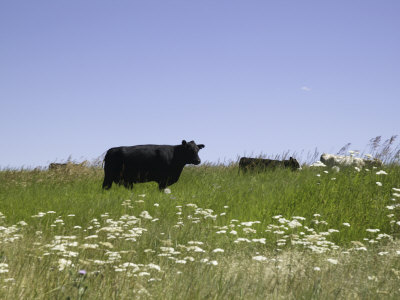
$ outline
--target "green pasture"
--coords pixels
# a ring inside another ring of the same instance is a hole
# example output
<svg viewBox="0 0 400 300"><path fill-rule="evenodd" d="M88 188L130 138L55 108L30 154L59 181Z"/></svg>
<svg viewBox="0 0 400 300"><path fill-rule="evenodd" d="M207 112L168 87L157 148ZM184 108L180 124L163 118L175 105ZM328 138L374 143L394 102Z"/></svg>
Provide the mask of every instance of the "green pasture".
<svg viewBox="0 0 400 300"><path fill-rule="evenodd" d="M399 296L400 252L397 241L400 225L398 202L400 194L400 168L393 164L381 168L388 174L380 174L381 169L361 170L346 168L336 172L326 168L305 168L295 172L283 169L256 173L240 174L235 164L227 165L207 165L185 168L179 181L170 187L170 193L159 192L156 183L136 184L132 191L115 185L108 192L101 189L103 174L99 168L82 168L52 171L40 170L0 170L0 298L9 299L192 299L321 298L395 298Z"/></svg>

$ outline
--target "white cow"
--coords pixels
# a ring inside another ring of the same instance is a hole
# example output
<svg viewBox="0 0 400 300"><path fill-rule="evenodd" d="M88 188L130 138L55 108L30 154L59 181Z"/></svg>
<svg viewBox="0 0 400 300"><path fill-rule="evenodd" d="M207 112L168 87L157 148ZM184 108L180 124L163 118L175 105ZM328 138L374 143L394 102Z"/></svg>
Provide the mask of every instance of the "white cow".
<svg viewBox="0 0 400 300"><path fill-rule="evenodd" d="M378 167L383 165L382 161L378 159L365 159L357 157L349 156L345 156L329 154L325 153L321 155L320 160L324 164L329 167L338 166L352 166L360 168L367 167Z"/></svg>

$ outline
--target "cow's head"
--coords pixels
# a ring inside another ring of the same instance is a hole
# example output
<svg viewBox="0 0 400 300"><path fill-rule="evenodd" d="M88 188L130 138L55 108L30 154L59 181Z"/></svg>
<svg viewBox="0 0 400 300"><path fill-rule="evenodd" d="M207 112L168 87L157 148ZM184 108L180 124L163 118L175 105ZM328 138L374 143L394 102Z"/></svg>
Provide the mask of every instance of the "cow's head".
<svg viewBox="0 0 400 300"><path fill-rule="evenodd" d="M197 165L201 163L201 161L198 155L199 150L205 147L204 144L197 144L193 141L187 142L184 139L182 142L183 153L181 154L185 157L181 157L184 159L185 163Z"/></svg>
<svg viewBox="0 0 400 300"><path fill-rule="evenodd" d="M292 170L295 170L300 169L300 165L298 161L295 158L291 157L289 159L289 164Z"/></svg>

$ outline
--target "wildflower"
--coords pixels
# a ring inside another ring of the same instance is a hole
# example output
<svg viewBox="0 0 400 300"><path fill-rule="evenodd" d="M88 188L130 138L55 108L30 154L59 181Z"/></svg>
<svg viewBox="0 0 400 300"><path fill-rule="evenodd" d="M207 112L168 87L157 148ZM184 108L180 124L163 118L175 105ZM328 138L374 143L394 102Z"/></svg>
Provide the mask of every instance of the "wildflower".
<svg viewBox="0 0 400 300"><path fill-rule="evenodd" d="M229 232L231 233L229 234L236 235L237 235L237 231L233 230Z"/></svg>
<svg viewBox="0 0 400 300"><path fill-rule="evenodd" d="M185 264L188 262L185 260L176 260L175 263L181 264Z"/></svg>
<svg viewBox="0 0 400 300"><path fill-rule="evenodd" d="M206 251L201 248L197 246L189 246L191 247L187 247L187 251L201 252L205 252Z"/></svg>
<svg viewBox="0 0 400 300"><path fill-rule="evenodd" d="M215 260L213 260L208 263L211 265L217 266L218 264L219 263Z"/></svg>
<svg viewBox="0 0 400 300"><path fill-rule="evenodd" d="M338 264L338 260L331 258L329 258L326 260L332 264L336 264L334 265Z"/></svg>
<svg viewBox="0 0 400 300"><path fill-rule="evenodd" d="M250 240L246 238L239 238L235 240L234 243L245 242L251 243L250 242Z"/></svg>
<svg viewBox="0 0 400 300"><path fill-rule="evenodd" d="M190 256L189 256L188 256L184 258L186 261L191 261L192 262L196 260L192 257Z"/></svg>
<svg viewBox="0 0 400 300"><path fill-rule="evenodd" d="M243 228L243 231L247 234L252 233L254 233L258 232L254 229L246 227L247 228Z"/></svg>
<svg viewBox="0 0 400 300"><path fill-rule="evenodd" d="M389 254L389 252L379 252L378 255L383 256Z"/></svg>
<svg viewBox="0 0 400 300"><path fill-rule="evenodd" d="M142 211L140 215L139 216L144 219L153 219L153 217L147 212L149 211Z"/></svg>
<svg viewBox="0 0 400 300"><path fill-rule="evenodd" d="M8 268L8 264L4 263L0 263L0 274L4 273L8 273L9 272Z"/></svg>
<svg viewBox="0 0 400 300"><path fill-rule="evenodd" d="M147 265L148 268L158 270L156 271L161 271L161 270L160 266L152 263L151 263Z"/></svg>
<svg viewBox="0 0 400 300"><path fill-rule="evenodd" d="M273 232L273 233L278 234L281 235L279 234L283 234L286 232L282 231L277 231L279 230Z"/></svg>
<svg viewBox="0 0 400 300"><path fill-rule="evenodd" d="M200 241L189 241L188 244L191 245L203 245L204 243Z"/></svg>
<svg viewBox="0 0 400 300"><path fill-rule="evenodd" d="M80 248L87 249L96 249L100 246L97 244L84 244L80 246L82 247Z"/></svg>
<svg viewBox="0 0 400 300"><path fill-rule="evenodd" d="M295 219L296 220L293 220L288 223L288 226L291 228L300 227L303 225L300 223Z"/></svg>
<svg viewBox="0 0 400 300"><path fill-rule="evenodd" d="M154 203L155 208L156 207L159 207L159 203Z"/></svg>
<svg viewBox="0 0 400 300"><path fill-rule="evenodd" d="M375 233L380 231L380 229L366 229L367 232Z"/></svg>
<svg viewBox="0 0 400 300"><path fill-rule="evenodd" d="M354 250L359 251L367 251L367 248L365 247L357 247L355 248L354 249Z"/></svg>
<svg viewBox="0 0 400 300"><path fill-rule="evenodd" d="M91 235L84 238L85 239L93 239L98 238L98 235Z"/></svg>
<svg viewBox="0 0 400 300"><path fill-rule="evenodd" d="M381 171L376 172L376 175L387 175L388 173L383 170L379 170Z"/></svg>
<svg viewBox="0 0 400 300"><path fill-rule="evenodd" d="M81 275L86 275L87 273L87 271L83 269L81 270L79 270L78 274Z"/></svg>
<svg viewBox="0 0 400 300"><path fill-rule="evenodd" d="M217 248L212 251L214 253L223 253L224 251L224 250L220 248Z"/></svg>
<svg viewBox="0 0 400 300"><path fill-rule="evenodd" d="M391 188L396 192L400 192L400 188Z"/></svg>
<svg viewBox="0 0 400 300"><path fill-rule="evenodd" d="M266 238L260 238L258 239L252 239L252 242L258 242L262 244L266 244Z"/></svg>
<svg viewBox="0 0 400 300"><path fill-rule="evenodd" d="M169 188L165 188L167 189L164 189L164 193L167 194L171 194L171 190Z"/></svg>
<svg viewBox="0 0 400 300"><path fill-rule="evenodd" d="M355 169L358 173L359 172L362 170L358 167L355 167Z"/></svg>
<svg viewBox="0 0 400 300"><path fill-rule="evenodd" d="M382 186L382 183L380 182L376 182L376 185L381 186Z"/></svg>
<svg viewBox="0 0 400 300"><path fill-rule="evenodd" d="M343 223L342 225L349 227L350 227L350 224L348 223Z"/></svg>
<svg viewBox="0 0 400 300"><path fill-rule="evenodd" d="M260 261L266 261L267 259L267 257L259 255L260 256L256 256L252 257L253 260Z"/></svg>
<svg viewBox="0 0 400 300"><path fill-rule="evenodd" d="M322 270L318 267L314 267L314 271L319 271Z"/></svg>
<svg viewBox="0 0 400 300"><path fill-rule="evenodd" d="M73 265L71 260L67 260L62 258L61 259L60 258L58 262L59 264L59 271L63 271L66 267L70 266L74 266Z"/></svg>

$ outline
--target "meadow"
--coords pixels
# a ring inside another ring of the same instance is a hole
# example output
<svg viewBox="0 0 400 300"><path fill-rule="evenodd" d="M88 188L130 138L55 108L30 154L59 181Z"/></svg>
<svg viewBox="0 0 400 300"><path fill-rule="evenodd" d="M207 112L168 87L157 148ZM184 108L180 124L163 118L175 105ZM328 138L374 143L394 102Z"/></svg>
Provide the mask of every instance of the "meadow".
<svg viewBox="0 0 400 300"><path fill-rule="evenodd" d="M259 173L239 174L237 164L226 165L207 164L196 167L185 167L180 180L164 192L159 192L156 183L137 184L130 190L115 185L108 191L102 191L103 170L95 167L51 171L43 170L0 170L0 299L252 299L386 299L400 298L400 245L398 239L400 231L400 167L395 164L388 164L381 168L356 170L351 167L336 172L325 167L307 167L295 172L283 169Z"/></svg>

